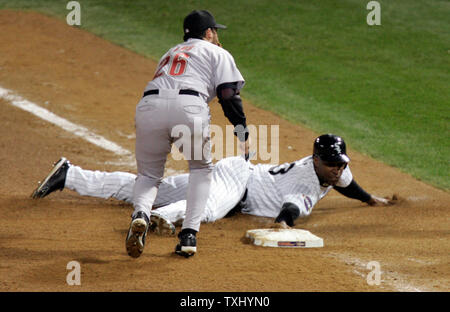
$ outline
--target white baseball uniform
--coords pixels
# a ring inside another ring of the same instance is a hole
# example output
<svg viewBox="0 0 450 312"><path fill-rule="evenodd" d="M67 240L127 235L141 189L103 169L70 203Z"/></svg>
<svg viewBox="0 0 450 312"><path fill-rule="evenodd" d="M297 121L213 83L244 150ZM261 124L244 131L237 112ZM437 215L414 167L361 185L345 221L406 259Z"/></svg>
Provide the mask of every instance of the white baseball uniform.
<svg viewBox="0 0 450 312"><path fill-rule="evenodd" d="M216 89L220 84L236 82L238 91L244 84L244 80L235 63L231 54L222 48L207 41L191 38L169 50L161 59L153 80L149 82L145 89L144 96L136 107L136 155L138 174L134 188L133 201L135 212L143 211L149 216L155 201L161 181L167 156L170 152L172 143L175 143L188 160L190 173L186 199L187 203L186 215L182 228L189 228L198 231L208 195L211 181L212 169L209 125L210 117L208 102L216 96ZM179 128L180 124L186 128Z"/></svg>
<svg viewBox="0 0 450 312"><path fill-rule="evenodd" d="M312 155L297 161L276 166L268 164L259 164L252 167L253 171L249 179L247 186L248 191L246 203L246 208L241 212L249 214L260 216L276 218L279 214L283 204L289 202L295 204L300 210L300 217L308 216L317 202L325 196L332 188L332 186L325 187L321 186L314 169ZM353 178L348 165L343 172L336 186L344 187L348 186L351 182Z"/></svg>
<svg viewBox="0 0 450 312"><path fill-rule="evenodd" d="M331 190L332 186L322 187L314 170L312 156L306 157L298 161L277 166L262 164L253 165L239 156L222 159L216 163L213 170L211 186L204 213L202 215L202 222L213 222L225 216L240 200L247 189L246 208L241 212L252 215L276 218L285 202L295 203L300 208L300 217L308 216L315 204ZM65 188L71 189L83 195L105 198L114 198L132 203L133 190L136 175L123 172L105 172L85 170L77 166L70 165L66 178ZM186 194L189 178L189 173L163 178L154 205L158 213L174 223L180 222L185 218L186 206ZM345 187L349 185L353 177L348 165L337 184L338 186Z"/></svg>
<svg viewBox="0 0 450 312"><path fill-rule="evenodd" d="M210 193L207 200L206 207L202 216L202 222L212 222L225 216L239 201L244 195L248 179L251 173L249 167L252 165L242 157L238 156L223 159L216 163L213 169ZM70 164L66 177L65 188L75 191L81 195L88 196L97 197L106 199L113 198L130 203L132 203L133 189L136 179L136 175L124 172L106 172L86 170L74 165ZM185 218L186 206L186 197L189 180L189 174L182 174L174 176L170 176L163 179L153 206L163 216L174 223L181 221Z"/></svg>

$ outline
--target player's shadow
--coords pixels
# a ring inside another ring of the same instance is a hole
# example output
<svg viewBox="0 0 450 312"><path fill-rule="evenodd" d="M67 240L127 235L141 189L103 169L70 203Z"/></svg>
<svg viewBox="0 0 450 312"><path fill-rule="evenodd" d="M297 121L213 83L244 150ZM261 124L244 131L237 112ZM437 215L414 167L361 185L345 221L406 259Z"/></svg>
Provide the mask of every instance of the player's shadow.
<svg viewBox="0 0 450 312"><path fill-rule="evenodd" d="M247 245L251 245L252 243L251 239L247 237L245 235L241 237L240 242L243 244Z"/></svg>
<svg viewBox="0 0 450 312"><path fill-rule="evenodd" d="M77 261L81 263L82 264L89 264L87 263L94 264L106 264L110 262L111 261L102 260L98 258L94 257L81 257L83 258L74 259Z"/></svg>

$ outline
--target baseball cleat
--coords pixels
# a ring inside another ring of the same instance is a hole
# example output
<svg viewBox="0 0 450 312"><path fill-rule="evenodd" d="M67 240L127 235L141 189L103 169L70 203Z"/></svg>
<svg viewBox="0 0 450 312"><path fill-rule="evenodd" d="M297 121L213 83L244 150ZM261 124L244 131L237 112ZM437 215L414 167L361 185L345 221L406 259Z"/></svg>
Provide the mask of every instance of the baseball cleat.
<svg viewBox="0 0 450 312"><path fill-rule="evenodd" d="M132 219L129 230L126 240L126 248L128 255L134 258L138 258L142 253L144 249L145 243L149 222L149 220L145 213L139 210Z"/></svg>
<svg viewBox="0 0 450 312"><path fill-rule="evenodd" d="M62 157L61 159L54 164L52 169L43 182L39 182L38 186L32 193L31 197L35 199L38 198L42 198L57 190L61 191L64 189L67 172L69 167L70 163L66 158Z"/></svg>
<svg viewBox="0 0 450 312"><path fill-rule="evenodd" d="M175 252L177 254L181 256L183 256L187 258L194 255L196 252L196 237L194 234L190 233L184 233L180 232L178 236L180 239L180 243L176 245Z"/></svg>
<svg viewBox="0 0 450 312"><path fill-rule="evenodd" d="M149 229L152 232L158 235L167 235L171 236L175 235L176 230L175 225L156 211L152 211L151 213L150 220L151 221Z"/></svg>

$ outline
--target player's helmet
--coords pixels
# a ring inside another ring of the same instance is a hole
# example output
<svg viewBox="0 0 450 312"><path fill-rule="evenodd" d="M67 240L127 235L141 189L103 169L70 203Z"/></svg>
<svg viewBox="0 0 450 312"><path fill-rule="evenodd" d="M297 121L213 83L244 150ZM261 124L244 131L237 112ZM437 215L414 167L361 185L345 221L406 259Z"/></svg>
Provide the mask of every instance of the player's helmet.
<svg viewBox="0 0 450 312"><path fill-rule="evenodd" d="M199 35L204 31L209 28L215 28L226 29L226 26L219 24L217 24L213 16L209 11L203 10L195 10L185 17L183 25L183 31L185 35L185 39L191 37L195 37Z"/></svg>
<svg viewBox="0 0 450 312"><path fill-rule="evenodd" d="M329 134L325 134L316 138L314 142L313 153L314 155L318 156L321 160L329 162L344 162L349 163L350 159L346 154L346 145L343 139L337 135Z"/></svg>

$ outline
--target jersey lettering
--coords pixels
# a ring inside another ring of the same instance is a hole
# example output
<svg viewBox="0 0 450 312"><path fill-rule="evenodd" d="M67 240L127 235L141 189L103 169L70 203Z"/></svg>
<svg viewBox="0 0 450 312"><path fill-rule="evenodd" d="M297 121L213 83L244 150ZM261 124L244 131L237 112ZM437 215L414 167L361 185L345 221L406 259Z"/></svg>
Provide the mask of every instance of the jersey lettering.
<svg viewBox="0 0 450 312"><path fill-rule="evenodd" d="M170 56L168 56L162 60L158 68L158 70L157 70L153 79L154 79L162 75L163 74L162 72L162 68L168 64L170 60Z"/></svg>
<svg viewBox="0 0 450 312"><path fill-rule="evenodd" d="M173 50L173 52L180 51L187 51L191 50L194 46L185 46L181 47L178 47Z"/></svg>
<svg viewBox="0 0 450 312"><path fill-rule="evenodd" d="M178 52L172 59L172 61L170 56L168 56L161 61L160 65L157 70L153 79L154 79L163 75L162 69L167 65L170 63L169 75L174 76L179 76L185 73L187 66L187 60L190 56L188 54L183 52Z"/></svg>
<svg viewBox="0 0 450 312"><path fill-rule="evenodd" d="M283 174L287 173L288 171L294 167L295 163L295 162L289 164L287 163L281 165L275 166L269 169L269 173L272 175Z"/></svg>
<svg viewBox="0 0 450 312"><path fill-rule="evenodd" d="M183 74L185 72L187 64L187 60L189 57L189 55L185 53L181 52L174 56L171 67L169 73L172 76L179 76Z"/></svg>

